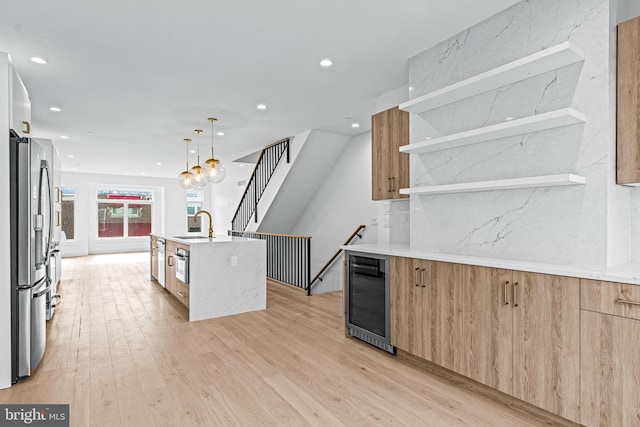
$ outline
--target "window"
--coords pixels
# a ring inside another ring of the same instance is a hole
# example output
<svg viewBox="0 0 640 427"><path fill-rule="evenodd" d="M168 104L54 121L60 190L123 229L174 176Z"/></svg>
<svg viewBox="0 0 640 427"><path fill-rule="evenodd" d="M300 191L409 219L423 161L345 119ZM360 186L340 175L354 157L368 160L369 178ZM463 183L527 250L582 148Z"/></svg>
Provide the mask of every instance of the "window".
<svg viewBox="0 0 640 427"><path fill-rule="evenodd" d="M188 232L201 232L201 216L196 217L194 216L198 211L202 209L203 196L202 192L196 191L187 192L187 228Z"/></svg>
<svg viewBox="0 0 640 427"><path fill-rule="evenodd" d="M61 189L62 196L61 205L61 229L62 233L61 238L63 240L75 240L75 187L71 186L62 186Z"/></svg>
<svg viewBox="0 0 640 427"><path fill-rule="evenodd" d="M115 238L138 237L147 237L151 233L152 221L153 191L139 190L102 189L97 189L98 238Z"/></svg>

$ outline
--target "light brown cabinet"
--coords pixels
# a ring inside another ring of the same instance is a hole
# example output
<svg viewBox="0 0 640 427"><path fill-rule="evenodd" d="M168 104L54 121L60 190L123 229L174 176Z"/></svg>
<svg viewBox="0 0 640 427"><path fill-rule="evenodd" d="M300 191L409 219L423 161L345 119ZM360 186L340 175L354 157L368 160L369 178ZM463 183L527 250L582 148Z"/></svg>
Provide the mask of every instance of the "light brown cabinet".
<svg viewBox="0 0 640 427"><path fill-rule="evenodd" d="M173 295L176 299L188 308L189 306L189 286L179 281L176 277L176 260L175 255L177 247L189 251L189 245L186 245L172 241L166 239L166 251L165 284L167 291Z"/></svg>
<svg viewBox="0 0 640 427"><path fill-rule="evenodd" d="M640 17L618 24L617 39L617 169L617 184L629 184L640 183L640 122L638 118L640 114Z"/></svg>
<svg viewBox="0 0 640 427"><path fill-rule="evenodd" d="M513 307L511 299L512 293L512 271L485 267L465 265L463 269L464 296L463 303L463 325L465 333L464 344L461 352L464 358L461 374L508 394L512 394L513 388Z"/></svg>
<svg viewBox="0 0 640 427"><path fill-rule="evenodd" d="M399 146L409 144L409 113L402 111L397 107L372 115L372 200L379 200L407 198L410 196L400 194L399 189L410 187L409 178L409 154L399 152Z"/></svg>
<svg viewBox="0 0 640 427"><path fill-rule="evenodd" d="M157 237L153 236L151 238L151 255L150 259L151 267L150 265L152 279L158 280L158 242Z"/></svg>
<svg viewBox="0 0 640 427"><path fill-rule="evenodd" d="M581 284L581 402L581 423L587 426L640 426L640 357L640 286L626 284L588 280L582 279Z"/></svg>
<svg viewBox="0 0 640 427"><path fill-rule="evenodd" d="M176 243L168 240L166 241L165 272L165 287L167 291L173 295L176 295L178 283L176 277L176 259L175 257Z"/></svg>
<svg viewBox="0 0 640 427"><path fill-rule="evenodd" d="M513 329L514 337L513 396L578 423L580 408L580 374L579 370L580 350L580 284L577 278L522 272L513 272Z"/></svg>
<svg viewBox="0 0 640 427"><path fill-rule="evenodd" d="M458 264L393 257L392 261L391 296L391 316L392 344L398 348L574 421L579 420L579 330L579 279Z"/></svg>

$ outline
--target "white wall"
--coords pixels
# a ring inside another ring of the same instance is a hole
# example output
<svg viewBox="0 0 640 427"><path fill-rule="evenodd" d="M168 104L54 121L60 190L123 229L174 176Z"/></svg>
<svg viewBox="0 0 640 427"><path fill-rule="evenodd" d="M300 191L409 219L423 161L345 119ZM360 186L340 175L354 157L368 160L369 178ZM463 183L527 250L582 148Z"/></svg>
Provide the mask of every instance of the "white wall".
<svg viewBox="0 0 640 427"><path fill-rule="evenodd" d="M214 222L214 234L227 234L227 231L231 229L231 222L246 186L253 170L254 165L250 164L240 164L231 162L225 164L227 171L226 177L221 183L211 186L210 191L212 202L212 214ZM204 223L202 227L207 227Z"/></svg>
<svg viewBox="0 0 640 427"><path fill-rule="evenodd" d="M152 233L183 233L187 231L186 216L186 193L177 186L175 180L171 179L112 175L63 172L62 177L62 185L75 187L76 191L75 210L75 240L62 242L62 256L81 256L93 253L126 252L131 251L145 251L149 249L149 238L109 239L97 239L97 218L96 191L98 187L113 187L143 189L148 189L154 191L154 198L152 216ZM205 208L210 204L210 198L205 191Z"/></svg>
<svg viewBox="0 0 640 427"><path fill-rule="evenodd" d="M377 241L377 203L371 200L371 133L366 133L355 136L351 139L332 169L327 173L324 182L292 228L291 233L295 235L311 235L311 272L313 277L360 224L366 224L362 240L356 238L355 243L372 243ZM328 271L321 282L314 285L313 292L321 292L331 290L342 289L342 259L338 259Z"/></svg>
<svg viewBox="0 0 640 427"><path fill-rule="evenodd" d="M620 10L617 21L618 23L640 16L640 1L636 0L619 0L619 6Z"/></svg>
<svg viewBox="0 0 640 427"><path fill-rule="evenodd" d="M0 205L0 250L5 256L0 257L0 283L5 283L0 288L0 388L6 388L11 386L11 307L10 303L11 283L10 248L10 206L6 201L10 200L9 149L9 71L8 56L0 51L0 147L2 147L0 154L0 176L0 198L6 202Z"/></svg>

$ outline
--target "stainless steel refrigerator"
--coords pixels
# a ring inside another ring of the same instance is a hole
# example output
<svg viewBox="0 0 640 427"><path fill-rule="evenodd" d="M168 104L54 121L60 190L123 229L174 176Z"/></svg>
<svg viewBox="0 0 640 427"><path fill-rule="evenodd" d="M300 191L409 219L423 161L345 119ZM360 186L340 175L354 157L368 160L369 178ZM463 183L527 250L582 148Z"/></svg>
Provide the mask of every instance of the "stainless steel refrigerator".
<svg viewBox="0 0 640 427"><path fill-rule="evenodd" d="M19 137L13 132L10 139L11 183L11 277L12 299L11 303L12 339L12 377L13 383L23 376L29 376L38 365L44 356L46 345L46 299L52 282L48 275L53 236L53 208L51 176L51 151L32 139Z"/></svg>

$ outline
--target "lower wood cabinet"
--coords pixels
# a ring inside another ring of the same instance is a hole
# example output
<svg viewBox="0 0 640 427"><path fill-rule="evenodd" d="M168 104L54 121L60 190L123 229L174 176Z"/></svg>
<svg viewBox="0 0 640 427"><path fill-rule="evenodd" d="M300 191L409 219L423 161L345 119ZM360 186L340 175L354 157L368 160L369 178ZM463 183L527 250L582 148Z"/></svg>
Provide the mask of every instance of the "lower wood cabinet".
<svg viewBox="0 0 640 427"><path fill-rule="evenodd" d="M458 264L392 257L391 264L391 316L392 344L398 348L454 371L573 421L578 421L580 409L579 400L580 320L579 279Z"/></svg>
<svg viewBox="0 0 640 427"><path fill-rule="evenodd" d="M157 237L153 236L151 238L151 276L155 279L157 280L158 276L158 244Z"/></svg>
<svg viewBox="0 0 640 427"><path fill-rule="evenodd" d="M175 254L178 247L189 251L189 246L168 240L166 240L165 273L165 284L166 290L170 293L180 302L187 307L189 307L189 287L176 278L176 259Z"/></svg>
<svg viewBox="0 0 640 427"><path fill-rule="evenodd" d="M626 284L588 280L581 280L581 402L581 423L587 426L640 426L640 319L640 286Z"/></svg>

